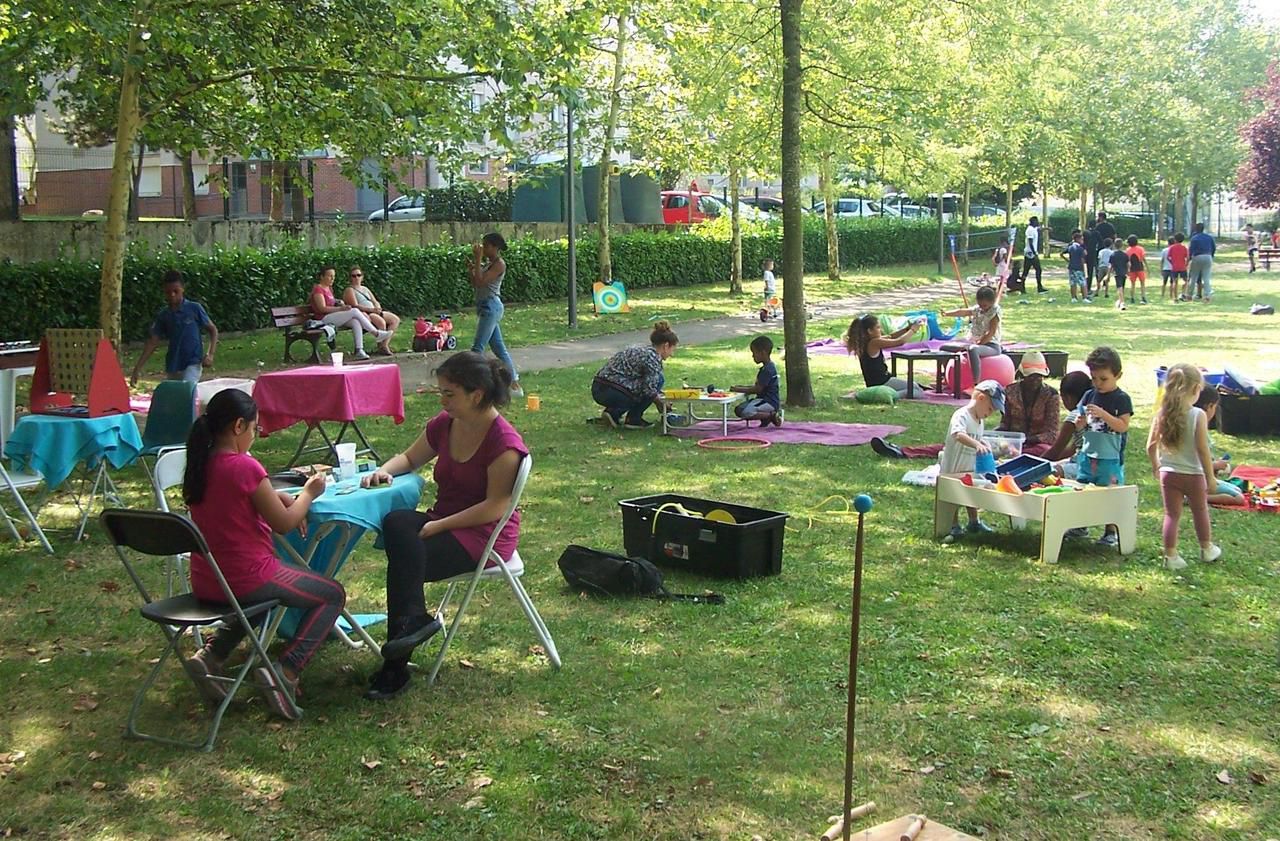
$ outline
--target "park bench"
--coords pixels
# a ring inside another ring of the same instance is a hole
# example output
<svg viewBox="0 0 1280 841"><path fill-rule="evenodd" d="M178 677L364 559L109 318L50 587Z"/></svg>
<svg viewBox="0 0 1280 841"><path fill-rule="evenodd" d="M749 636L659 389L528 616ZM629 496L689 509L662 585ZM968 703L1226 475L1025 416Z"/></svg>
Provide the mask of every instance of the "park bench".
<svg viewBox="0 0 1280 841"><path fill-rule="evenodd" d="M298 362L291 354L291 348L294 343L301 341L307 341L311 347L310 357L304 361L315 363L320 362L319 343L326 335L326 331L318 328L308 328L307 323L314 320L310 307L305 305L295 306L273 307L271 311L273 326L283 329L285 346L284 353L284 360L289 363ZM336 341L327 339L326 343L331 352L336 348Z"/></svg>
<svg viewBox="0 0 1280 841"><path fill-rule="evenodd" d="M1262 264L1265 270L1270 271L1272 260L1280 261L1280 248L1269 246L1260 246L1257 251L1257 258Z"/></svg>

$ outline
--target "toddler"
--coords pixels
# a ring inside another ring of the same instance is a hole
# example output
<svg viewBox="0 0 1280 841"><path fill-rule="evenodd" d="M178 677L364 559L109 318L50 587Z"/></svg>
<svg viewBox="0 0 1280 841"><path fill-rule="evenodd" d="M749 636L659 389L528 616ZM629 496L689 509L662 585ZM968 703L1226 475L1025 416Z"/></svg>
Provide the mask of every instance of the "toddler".
<svg viewBox="0 0 1280 841"><path fill-rule="evenodd" d="M1195 406L1204 384L1203 377L1197 367L1179 362L1168 369L1161 404L1152 422L1147 444L1147 452L1154 473L1159 477L1164 509L1162 532L1165 568L1172 570L1183 570L1187 565L1176 549L1179 525L1185 498L1191 510L1196 534L1201 547L1200 560L1206 563L1216 561L1222 554L1220 547L1213 543L1207 495L1218 487L1209 449L1206 412Z"/></svg>
<svg viewBox="0 0 1280 841"><path fill-rule="evenodd" d="M1004 388L994 380L983 380L975 386L969 403L953 412L940 459L940 475L972 472L975 468L977 454L990 454L990 449L983 440L984 420L995 412L1003 413L1005 406ZM989 533L993 530L980 520L976 508L967 508L969 533ZM965 534L959 523L957 509L956 518L944 542L953 543Z"/></svg>
<svg viewBox="0 0 1280 841"><path fill-rule="evenodd" d="M1086 359L1093 387L1080 398L1078 407L1067 416L1082 434L1076 458L1079 482L1106 487L1125 484L1124 453L1129 425L1133 410L1131 398L1117 384L1123 370L1119 354L1113 348L1102 346L1092 351ZM1118 535L1114 525L1107 525L1097 544L1113 548L1118 545ZM1087 535L1087 529L1070 529L1067 536L1082 537Z"/></svg>
<svg viewBox="0 0 1280 841"><path fill-rule="evenodd" d="M759 420L761 427L768 425L781 426L779 376L776 367L770 358L774 343L766 336L757 336L750 344L753 361L760 366L754 385L748 386L733 386L731 391L752 396L752 398L735 407L735 414L746 421Z"/></svg>
<svg viewBox="0 0 1280 841"><path fill-rule="evenodd" d="M774 273L774 261L771 259L765 259L762 263L762 269L764 292L764 299L766 303L776 296L776 279Z"/></svg>

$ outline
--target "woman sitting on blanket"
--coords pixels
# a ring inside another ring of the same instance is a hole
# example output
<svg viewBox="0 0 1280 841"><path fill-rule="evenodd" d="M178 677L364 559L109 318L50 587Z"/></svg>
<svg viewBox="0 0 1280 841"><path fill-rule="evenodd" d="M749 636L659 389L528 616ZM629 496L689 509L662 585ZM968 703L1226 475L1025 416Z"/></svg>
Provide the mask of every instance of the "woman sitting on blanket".
<svg viewBox="0 0 1280 841"><path fill-rule="evenodd" d="M1061 405L1067 402L1073 408L1090 384L1088 374L1073 372L1064 377L1059 393L1043 382L1049 369L1041 351L1028 351L1017 369L1022 381L1005 390L1005 410L996 430L1006 432L1022 432L1025 436L1023 454L1049 458L1054 450L1067 448L1071 443L1074 424L1060 424ZM875 453L892 458L936 458L944 445L898 446L875 437L870 443ZM1068 451L1054 457L1059 459L1066 458L1073 450Z"/></svg>
<svg viewBox="0 0 1280 841"><path fill-rule="evenodd" d="M868 388L884 385L894 389L900 399L923 397L926 384L917 381L909 395L907 380L890 376L889 368L884 354L885 350L902 346L907 343L909 334L916 330L924 319L909 321L907 325L887 336L883 336L883 330L879 317L874 314L867 314L852 320L844 339L844 344L848 352L857 356L865 383Z"/></svg>

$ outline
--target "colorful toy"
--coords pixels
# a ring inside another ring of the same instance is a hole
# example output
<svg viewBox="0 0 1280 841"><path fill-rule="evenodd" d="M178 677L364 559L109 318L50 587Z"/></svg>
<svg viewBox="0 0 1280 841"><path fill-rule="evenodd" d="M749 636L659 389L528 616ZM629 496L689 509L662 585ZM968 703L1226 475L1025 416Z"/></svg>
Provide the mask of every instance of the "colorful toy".
<svg viewBox="0 0 1280 841"><path fill-rule="evenodd" d="M453 325L450 316L446 313L440 313L435 324L420 315L415 321L415 329L412 346L415 352L433 352L441 350L454 350L457 345L457 340L452 334Z"/></svg>
<svg viewBox="0 0 1280 841"><path fill-rule="evenodd" d="M1009 475L1002 475L996 485L996 490L1005 493L1017 496L1023 494L1022 490L1018 485L1013 476Z"/></svg>
<svg viewBox="0 0 1280 841"><path fill-rule="evenodd" d="M932 311L917 310L905 313L906 318L924 318L928 329L928 336L929 340L948 341L954 339L964 328L964 320L956 317L951 332L944 331L939 325L937 313Z"/></svg>
<svg viewBox="0 0 1280 841"><path fill-rule="evenodd" d="M759 311L759 317L762 323L771 320L775 320L781 317L782 308L780 298L775 295L768 298L765 304Z"/></svg>
<svg viewBox="0 0 1280 841"><path fill-rule="evenodd" d="M614 314L630 312L628 297L624 284L618 280L614 280L608 285L599 282L593 283L593 305L597 314Z"/></svg>
<svg viewBox="0 0 1280 841"><path fill-rule="evenodd" d="M699 448L722 451L734 451L754 449L765 449L771 447L771 442L765 439L749 436L724 436L697 440L696 444Z"/></svg>

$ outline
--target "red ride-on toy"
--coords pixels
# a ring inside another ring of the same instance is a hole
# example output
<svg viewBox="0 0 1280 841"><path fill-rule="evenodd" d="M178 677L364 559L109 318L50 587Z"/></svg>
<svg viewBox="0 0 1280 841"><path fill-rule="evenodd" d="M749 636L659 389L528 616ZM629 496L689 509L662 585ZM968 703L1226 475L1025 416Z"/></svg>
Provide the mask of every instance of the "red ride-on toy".
<svg viewBox="0 0 1280 841"><path fill-rule="evenodd" d="M452 334L453 326L450 316L442 312L434 323L421 316L416 319L413 341L413 351L418 352L432 352L442 350L454 350L457 345L457 340Z"/></svg>

